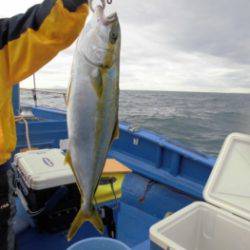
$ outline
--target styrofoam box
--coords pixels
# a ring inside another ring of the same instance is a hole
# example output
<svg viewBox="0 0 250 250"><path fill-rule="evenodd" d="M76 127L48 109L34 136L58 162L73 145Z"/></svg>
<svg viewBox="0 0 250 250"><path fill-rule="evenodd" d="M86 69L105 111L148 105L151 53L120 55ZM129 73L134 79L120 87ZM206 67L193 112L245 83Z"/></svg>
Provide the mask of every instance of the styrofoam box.
<svg viewBox="0 0 250 250"><path fill-rule="evenodd" d="M250 136L237 133L233 133L227 137L222 148L215 165L205 187L203 195L206 202L195 202L163 220L157 223L150 228L150 239L158 246L164 249L193 250L250 250Z"/></svg>

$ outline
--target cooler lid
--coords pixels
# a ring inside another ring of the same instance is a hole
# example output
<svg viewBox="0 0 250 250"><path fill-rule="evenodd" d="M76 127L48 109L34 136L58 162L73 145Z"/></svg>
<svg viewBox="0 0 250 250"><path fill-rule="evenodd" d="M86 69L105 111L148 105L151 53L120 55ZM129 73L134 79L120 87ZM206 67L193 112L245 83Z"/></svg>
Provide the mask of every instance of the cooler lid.
<svg viewBox="0 0 250 250"><path fill-rule="evenodd" d="M226 138L215 165L211 173L206 185L203 193L205 200L232 213L244 218L250 221L250 136L238 133L233 133Z"/></svg>
<svg viewBox="0 0 250 250"><path fill-rule="evenodd" d="M64 159L65 157L63 153L60 149L46 149L42 150L37 150L20 153L15 155L15 161L19 172L22 176L28 188L35 190L39 190L70 184L75 182L75 180L71 169L69 165L64 163Z"/></svg>

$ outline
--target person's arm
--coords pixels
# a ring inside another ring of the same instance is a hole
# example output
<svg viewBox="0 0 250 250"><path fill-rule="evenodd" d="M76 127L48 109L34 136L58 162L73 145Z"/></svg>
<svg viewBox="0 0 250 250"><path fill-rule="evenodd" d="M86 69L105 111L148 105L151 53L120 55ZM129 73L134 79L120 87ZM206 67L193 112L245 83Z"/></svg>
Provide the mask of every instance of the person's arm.
<svg viewBox="0 0 250 250"><path fill-rule="evenodd" d="M87 0L45 0L43 3L36 5L31 8L24 14L17 15L11 18L1 19L0 20L0 87L10 87L14 84L26 78L31 75L56 56L59 51L69 46L76 39L84 25L88 12Z"/></svg>

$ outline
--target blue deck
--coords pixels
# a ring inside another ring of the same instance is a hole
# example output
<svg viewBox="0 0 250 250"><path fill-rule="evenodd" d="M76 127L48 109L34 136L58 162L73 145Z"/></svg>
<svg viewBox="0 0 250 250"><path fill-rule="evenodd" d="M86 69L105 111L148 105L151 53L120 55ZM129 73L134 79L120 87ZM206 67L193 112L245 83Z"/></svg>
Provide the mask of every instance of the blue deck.
<svg viewBox="0 0 250 250"><path fill-rule="evenodd" d="M149 245L148 238L150 226L164 217L166 213L171 213L176 211L196 200L202 200L202 191L208 177L215 162L214 158L199 153L188 149L183 146L164 137L145 130L140 130L132 133L128 124L120 123L120 138L114 143L110 152L110 156L124 163L133 170L133 174L128 175L125 179L122 190L123 195L119 202L119 207L116 211L117 237L122 241L134 249L148 249ZM33 147L46 148L58 147L60 139L67 138L67 131L65 117L65 112L42 108L33 108L33 112L40 120L29 123L31 143ZM18 238L21 250L60 249L65 249L68 245L65 239L65 232L56 234L39 234L34 227L24 228L19 230ZM23 148L27 147L26 142L24 124L20 122L17 126L18 140L17 151ZM94 229L89 225L83 227L77 235L74 241L87 237L91 237L97 235ZM19 204L19 213L18 218L27 221L27 217Z"/></svg>

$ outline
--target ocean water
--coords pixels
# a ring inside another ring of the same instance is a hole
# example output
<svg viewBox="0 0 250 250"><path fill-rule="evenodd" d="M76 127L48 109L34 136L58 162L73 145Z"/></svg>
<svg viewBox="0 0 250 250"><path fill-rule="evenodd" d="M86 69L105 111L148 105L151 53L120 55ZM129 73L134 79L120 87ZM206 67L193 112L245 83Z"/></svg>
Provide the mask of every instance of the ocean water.
<svg viewBox="0 0 250 250"><path fill-rule="evenodd" d="M178 92L148 91L121 91L120 98L120 106L119 117L120 121L126 122L137 128L146 128L173 140L177 140L187 147L212 156L217 156L225 137L232 132L240 132L250 134L250 94L203 93ZM66 110L66 106L62 95L52 93L48 94L44 94L38 93L38 105ZM23 105L34 104L33 99L30 91L21 91L21 102Z"/></svg>

